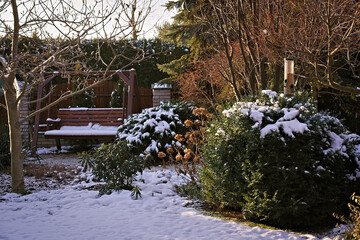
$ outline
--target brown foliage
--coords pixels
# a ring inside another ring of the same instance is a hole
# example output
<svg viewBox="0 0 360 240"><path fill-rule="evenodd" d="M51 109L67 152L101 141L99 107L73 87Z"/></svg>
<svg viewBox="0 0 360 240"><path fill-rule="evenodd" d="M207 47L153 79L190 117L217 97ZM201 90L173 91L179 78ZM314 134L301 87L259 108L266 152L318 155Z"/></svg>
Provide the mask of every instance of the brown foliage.
<svg viewBox="0 0 360 240"><path fill-rule="evenodd" d="M186 120L185 125L190 129L185 135L177 134L175 137L175 139L181 142L184 146L179 146L172 148L168 148L166 152L167 152L169 159L171 163L175 163L176 170L179 174L183 174L189 177L192 182L197 182L197 167L205 164L202 158L201 150L201 146L205 143L206 132L205 128L209 124L208 120L214 117L204 108L197 108L193 110L193 114L197 115L198 119L194 121ZM161 152L161 155L163 158L167 157L165 153Z"/></svg>
<svg viewBox="0 0 360 240"><path fill-rule="evenodd" d="M347 240L360 239L360 196L356 196L354 192L351 198L351 199L354 203L355 204L350 203L348 204L350 211L350 217L349 219L343 216L339 216L335 214L334 213L335 217L343 222L347 225L345 229L344 228L345 235L345 239Z"/></svg>
<svg viewBox="0 0 360 240"><path fill-rule="evenodd" d="M181 97L185 100L190 101L196 101L196 104L203 106L209 106L215 108L215 106L224 101L232 99L236 96L234 93L234 87L229 77L231 72L227 63L226 55L223 50L222 52L214 54L210 57L205 57L202 59L191 63L185 68L185 72L176 79ZM240 52L239 47L235 44L233 44L234 55L233 68L236 72L237 91L244 93L249 89L249 83L240 77L244 67L240 59Z"/></svg>

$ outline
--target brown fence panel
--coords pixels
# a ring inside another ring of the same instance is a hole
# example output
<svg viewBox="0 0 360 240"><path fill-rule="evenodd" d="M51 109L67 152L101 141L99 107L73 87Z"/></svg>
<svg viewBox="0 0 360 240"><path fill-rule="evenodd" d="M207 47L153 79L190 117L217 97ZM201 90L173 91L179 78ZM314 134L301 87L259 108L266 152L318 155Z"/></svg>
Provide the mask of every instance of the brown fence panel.
<svg viewBox="0 0 360 240"><path fill-rule="evenodd" d="M95 94L94 102L96 107L99 108L110 108L111 96L112 91L118 87L118 83L116 82L108 81L104 83L99 85L94 88L94 96Z"/></svg>
<svg viewBox="0 0 360 240"><path fill-rule="evenodd" d="M134 101L136 105L136 108L134 108L139 110L137 111L141 111L143 109L153 107L153 99L152 89L142 88L139 87L137 92L136 90L135 92ZM139 94L139 98L138 99L136 94Z"/></svg>
<svg viewBox="0 0 360 240"><path fill-rule="evenodd" d="M100 84L93 89L95 98L93 99L94 101L95 107L100 108L109 108L110 106L111 98L111 94L114 89L117 88L118 84L119 83L108 81L101 84ZM61 102L54 107L53 107L47 112L43 114L42 114L40 123L47 119L45 118L48 116L55 118L58 110L60 108L67 108L72 105L72 99L70 98L66 100ZM54 92L51 97L51 101L58 99L61 95L62 93L67 92L69 88L67 83L62 83L64 84L60 84L56 85L56 88Z"/></svg>

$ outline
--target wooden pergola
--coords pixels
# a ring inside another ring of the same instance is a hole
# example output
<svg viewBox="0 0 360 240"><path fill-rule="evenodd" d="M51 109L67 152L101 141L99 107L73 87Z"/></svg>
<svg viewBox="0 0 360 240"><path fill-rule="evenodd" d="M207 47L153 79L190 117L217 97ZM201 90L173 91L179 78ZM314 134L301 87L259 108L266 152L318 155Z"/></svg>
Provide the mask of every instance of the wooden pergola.
<svg viewBox="0 0 360 240"><path fill-rule="evenodd" d="M44 88L50 84L55 77L60 76L81 76L100 77L119 76L123 80L127 87L126 89L124 86L123 103L123 110L124 108L122 119L124 119L129 115L137 112L138 111L137 107L134 103L134 97L135 95L138 99L140 94L136 94L137 88L136 70L132 69L130 70L104 71L85 72L77 71L67 72L65 73L55 72L47 74L46 80L39 84L37 93L37 97L38 101L37 100L35 112L41 109L41 101L39 100L43 98L43 92ZM37 148L39 132L40 118L40 112L35 115L33 138L31 146L33 150Z"/></svg>

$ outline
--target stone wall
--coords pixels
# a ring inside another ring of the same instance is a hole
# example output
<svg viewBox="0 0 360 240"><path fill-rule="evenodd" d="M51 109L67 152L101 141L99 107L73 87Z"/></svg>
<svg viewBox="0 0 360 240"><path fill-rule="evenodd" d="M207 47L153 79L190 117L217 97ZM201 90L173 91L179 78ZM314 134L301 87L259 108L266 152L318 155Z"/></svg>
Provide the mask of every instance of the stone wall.
<svg viewBox="0 0 360 240"><path fill-rule="evenodd" d="M25 145L29 143L30 143L30 125L29 121L26 121L20 126L21 130L22 138L23 142ZM29 114L28 104L22 104L29 101L28 97L24 97L21 99L20 106L20 118L21 120L28 116Z"/></svg>

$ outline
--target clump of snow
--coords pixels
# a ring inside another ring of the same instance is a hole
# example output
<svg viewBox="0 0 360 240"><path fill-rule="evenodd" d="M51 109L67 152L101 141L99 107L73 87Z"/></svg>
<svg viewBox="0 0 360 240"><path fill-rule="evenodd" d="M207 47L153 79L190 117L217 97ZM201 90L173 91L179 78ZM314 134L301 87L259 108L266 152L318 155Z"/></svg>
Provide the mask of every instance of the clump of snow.
<svg viewBox="0 0 360 240"><path fill-rule="evenodd" d="M276 125L282 128L285 133L289 136L293 138L295 137L293 133L298 133L303 134L305 131L309 131L306 124L304 123L299 122L299 120L297 119L292 119L294 120L277 122L276 121Z"/></svg>
<svg viewBox="0 0 360 240"><path fill-rule="evenodd" d="M90 123L86 126L63 126L58 130L50 130L45 132L44 135L49 136L56 136L60 135L62 136L66 135L70 136L74 135L75 136L93 136L95 137L100 135L104 135L115 136L117 133L118 126L103 126L99 124L94 124Z"/></svg>
<svg viewBox="0 0 360 240"><path fill-rule="evenodd" d="M262 120L262 119L264 116L264 114L263 113L259 111L254 109L255 110L252 110L250 114L250 118L256 122L258 122L261 126Z"/></svg>
<svg viewBox="0 0 360 240"><path fill-rule="evenodd" d="M172 85L170 84L164 84L154 83L156 84L152 84L152 89L171 89L172 87Z"/></svg>
<svg viewBox="0 0 360 240"><path fill-rule="evenodd" d="M54 153L68 153L69 151L72 147L73 146L62 146L62 147L60 151L60 152L57 149L57 147L48 147L50 148L41 147L37 148L37 154L41 155Z"/></svg>
<svg viewBox="0 0 360 240"><path fill-rule="evenodd" d="M262 90L262 93L268 95L270 97L276 97L277 96L277 92L270 90Z"/></svg>
<svg viewBox="0 0 360 240"><path fill-rule="evenodd" d="M299 110L294 109L290 109L290 111L287 110L289 109L284 109L284 120L291 120L298 116L300 112Z"/></svg>
<svg viewBox="0 0 360 240"><path fill-rule="evenodd" d="M267 135L271 133L272 132L279 132L279 126L275 124L269 124L267 125L263 128L260 130L260 137L263 138Z"/></svg>

